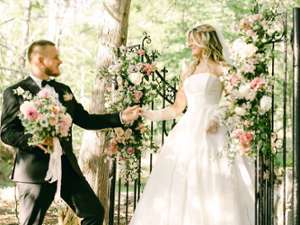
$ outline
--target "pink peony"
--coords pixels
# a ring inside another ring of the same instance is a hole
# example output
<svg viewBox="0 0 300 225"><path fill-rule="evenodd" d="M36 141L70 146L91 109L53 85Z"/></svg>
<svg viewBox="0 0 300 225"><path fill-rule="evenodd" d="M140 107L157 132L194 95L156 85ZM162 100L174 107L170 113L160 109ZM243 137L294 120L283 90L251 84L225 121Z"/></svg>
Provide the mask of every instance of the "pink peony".
<svg viewBox="0 0 300 225"><path fill-rule="evenodd" d="M264 80L258 77L255 78L251 81L250 86L251 88L257 91L259 89L264 86L265 82Z"/></svg>
<svg viewBox="0 0 300 225"><path fill-rule="evenodd" d="M20 110L23 115L24 115L25 119L27 119L31 121L37 120L37 119L39 116L39 114L35 106L32 102L26 101L20 106Z"/></svg>

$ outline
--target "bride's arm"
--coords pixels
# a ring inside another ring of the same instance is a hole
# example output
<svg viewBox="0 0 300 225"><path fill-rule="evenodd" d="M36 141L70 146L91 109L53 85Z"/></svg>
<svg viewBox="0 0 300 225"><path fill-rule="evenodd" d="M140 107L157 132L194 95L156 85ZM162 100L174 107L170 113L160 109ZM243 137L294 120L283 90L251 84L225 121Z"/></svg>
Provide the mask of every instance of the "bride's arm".
<svg viewBox="0 0 300 225"><path fill-rule="evenodd" d="M176 98L174 104L171 105L163 109L157 110L144 110L142 111L142 115L147 119L154 121L168 120L173 119L180 115L182 113L186 106L186 97L183 90L183 87L180 87L176 94Z"/></svg>
<svg viewBox="0 0 300 225"><path fill-rule="evenodd" d="M178 90L176 94L175 102L171 105L163 109L157 110L144 110L143 108L142 114L145 118L150 120L153 121L157 121L174 119L182 113L185 108L187 104L186 102L186 98L183 87L183 83L189 73L187 65L183 65L182 72L180 78L180 85Z"/></svg>

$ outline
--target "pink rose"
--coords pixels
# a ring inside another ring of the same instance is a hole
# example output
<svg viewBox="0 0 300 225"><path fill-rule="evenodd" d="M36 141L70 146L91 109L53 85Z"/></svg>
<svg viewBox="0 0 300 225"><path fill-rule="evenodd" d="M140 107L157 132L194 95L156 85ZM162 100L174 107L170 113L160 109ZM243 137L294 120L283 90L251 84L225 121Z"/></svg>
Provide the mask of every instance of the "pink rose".
<svg viewBox="0 0 300 225"><path fill-rule="evenodd" d="M239 136L239 141L242 147L246 149L249 148L253 139L253 135L252 133L248 131L249 132L245 132Z"/></svg>
<svg viewBox="0 0 300 225"><path fill-rule="evenodd" d="M234 138L238 138L243 134L243 130L241 129L235 129L232 133L232 137Z"/></svg>
<svg viewBox="0 0 300 225"><path fill-rule="evenodd" d="M20 110L22 114L23 114L25 118L31 121L37 120L37 119L39 116L39 114L35 106L32 102L26 101L20 106Z"/></svg>
<svg viewBox="0 0 300 225"><path fill-rule="evenodd" d="M244 30L248 30L252 29L252 24L250 20L246 18L245 18L241 20L240 23L240 28Z"/></svg>
<svg viewBox="0 0 300 225"><path fill-rule="evenodd" d="M257 35L255 31L251 30L247 30L246 32L246 36L247 35L253 38L254 40L257 36Z"/></svg>
<svg viewBox="0 0 300 225"><path fill-rule="evenodd" d="M262 15L260 14L255 14L251 16L252 20L255 21L260 21L262 19Z"/></svg>
<svg viewBox="0 0 300 225"><path fill-rule="evenodd" d="M239 76L235 75L232 75L229 80L230 84L235 87L238 85L241 80Z"/></svg>
<svg viewBox="0 0 300 225"><path fill-rule="evenodd" d="M149 64L147 63L143 65L143 70L148 76L152 74L150 73L153 73L155 69L155 66L153 64Z"/></svg>
<svg viewBox="0 0 300 225"><path fill-rule="evenodd" d="M56 126L58 123L58 118L55 116L53 116L49 118L49 124L52 126Z"/></svg>
<svg viewBox="0 0 300 225"><path fill-rule="evenodd" d="M117 154L118 150L119 150L118 148L117 141L114 139L112 139L109 143L107 150L108 155L112 156L113 155Z"/></svg>
<svg viewBox="0 0 300 225"><path fill-rule="evenodd" d="M134 148L130 147L127 149L127 153L130 155L134 153L135 152Z"/></svg>
<svg viewBox="0 0 300 225"><path fill-rule="evenodd" d="M143 123L139 124L139 125L137 129L139 129L141 133L145 133L147 130L144 124Z"/></svg>
<svg viewBox="0 0 300 225"><path fill-rule="evenodd" d="M60 107L56 105L57 106L52 106L52 107L51 111L55 114L59 113L61 110L61 108Z"/></svg>
<svg viewBox="0 0 300 225"><path fill-rule="evenodd" d="M143 49L139 49L137 52L137 54L141 56L145 55L145 51Z"/></svg>
<svg viewBox="0 0 300 225"><path fill-rule="evenodd" d="M250 87L255 90L257 90L264 86L265 82L264 80L258 77L254 78L250 83Z"/></svg>
<svg viewBox="0 0 300 225"><path fill-rule="evenodd" d="M142 98L143 94L143 92L141 91L134 91L133 95L134 97L134 101L135 103L139 103L141 98Z"/></svg>
<svg viewBox="0 0 300 225"><path fill-rule="evenodd" d="M61 136L65 137L68 136L69 130L71 126L72 122L72 119L69 114L65 114L59 122L59 131L61 135Z"/></svg>
<svg viewBox="0 0 300 225"><path fill-rule="evenodd" d="M242 68L243 72L248 73L254 73L256 67L254 66L256 65L251 64L247 64L249 63L245 64Z"/></svg>
<svg viewBox="0 0 300 225"><path fill-rule="evenodd" d="M40 90L37 95L42 98L46 98L46 99L50 97L51 93L50 95L50 92L48 88L44 88Z"/></svg>

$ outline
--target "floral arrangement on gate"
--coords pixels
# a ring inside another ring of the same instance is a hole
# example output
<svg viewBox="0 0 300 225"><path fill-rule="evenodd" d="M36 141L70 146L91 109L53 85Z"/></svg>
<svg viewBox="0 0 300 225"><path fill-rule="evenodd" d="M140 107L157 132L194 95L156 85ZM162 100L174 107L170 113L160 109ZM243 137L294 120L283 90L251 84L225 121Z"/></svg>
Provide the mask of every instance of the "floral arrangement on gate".
<svg viewBox="0 0 300 225"><path fill-rule="evenodd" d="M101 75L107 79L105 90L105 108L108 113L124 110L127 106L150 104L157 95L156 89L157 85L153 82L152 77L157 68L148 55L149 50L145 49L130 49L122 46L117 51L118 58L107 68L102 68ZM139 159L147 152L155 152L158 146L151 144L151 135L149 127L141 117L125 128L116 128L111 131L108 147L106 148L108 157L117 159L120 170L120 178L127 180L133 180L138 177ZM152 52L152 54L156 54L156 52Z"/></svg>
<svg viewBox="0 0 300 225"><path fill-rule="evenodd" d="M274 80L268 70L268 66L271 59L269 44L273 41L281 38L283 34L283 27L276 24L276 13L271 10L267 10L261 13L250 15L241 20L239 26L239 38L232 43L233 54L232 58L234 67L231 67L227 75L223 77L225 97L225 105L227 109L225 117L225 122L229 128L232 143L229 149L229 156L233 158L237 152L251 156L255 156L260 151L264 154L272 154L276 149L276 133L271 134L271 119L270 115L272 107L272 91Z"/></svg>
<svg viewBox="0 0 300 225"><path fill-rule="evenodd" d="M32 96L30 92L25 90L20 87L14 90L14 93L20 96L22 96L25 101L21 104L19 117L25 129L25 134L30 134L31 136L28 142L29 145L37 145L42 143L50 138L58 137L68 137L70 129L72 124L72 120L71 116L67 113L65 108L59 101L58 95L52 87L47 85L40 90L36 96ZM52 148L47 150L52 151Z"/></svg>

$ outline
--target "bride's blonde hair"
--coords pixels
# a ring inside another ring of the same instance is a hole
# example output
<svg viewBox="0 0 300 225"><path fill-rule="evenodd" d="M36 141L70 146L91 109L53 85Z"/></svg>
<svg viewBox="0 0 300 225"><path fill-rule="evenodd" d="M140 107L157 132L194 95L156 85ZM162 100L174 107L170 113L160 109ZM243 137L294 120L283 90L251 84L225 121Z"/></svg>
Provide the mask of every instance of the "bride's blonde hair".
<svg viewBox="0 0 300 225"><path fill-rule="evenodd" d="M208 24L203 24L198 26L197 26L188 31L187 36L187 42L189 43L193 41L198 47L202 49L202 55L198 58L196 59L190 64L185 72L185 76L188 76L192 74L195 70L197 66L200 62L202 60L211 60L214 62L222 64L226 64L223 53L223 47L217 33L216 29L212 26Z"/></svg>

